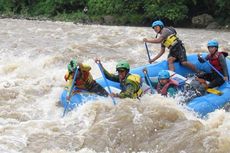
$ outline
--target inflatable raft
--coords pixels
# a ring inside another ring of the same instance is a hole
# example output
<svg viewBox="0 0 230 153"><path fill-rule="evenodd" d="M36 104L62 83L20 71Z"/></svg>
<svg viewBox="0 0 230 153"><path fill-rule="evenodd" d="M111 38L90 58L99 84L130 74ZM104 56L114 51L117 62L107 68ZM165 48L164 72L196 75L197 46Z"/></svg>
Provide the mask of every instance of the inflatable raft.
<svg viewBox="0 0 230 153"><path fill-rule="evenodd" d="M210 94L212 93L199 97L197 97L193 99L187 103L188 108L196 112L201 116L204 116L211 112L224 107L224 105L230 102L230 83L226 81L223 85L218 88L217 89L223 93L222 95ZM147 68L149 76L150 78L155 77L157 76L159 71L168 69L168 65L166 60L153 64L149 64L135 68L131 69L129 73L135 74L139 74L143 79L144 77L144 73L142 72L143 68ZM68 110L72 110L76 106L85 102L92 101L98 98L104 98L102 97L96 96L98 95L88 93L84 91L78 91L78 89L75 89L76 93L71 97L70 102L68 105ZM197 58L197 54L193 54L188 56L188 61L195 65L198 69L208 72L210 72L211 68L207 62L205 63L200 63ZM175 75L175 76L182 76L182 82L185 81L183 78L190 74L190 75L194 73L193 72L185 67L181 66L178 62L174 64L175 68L175 73L179 75ZM118 92L120 89L119 83L113 82L109 80L107 80L108 83L112 91ZM61 103L64 108L67 106L67 102L66 98L67 94L67 90L64 90L61 95L60 99ZM95 80L104 87L107 88L103 78L98 78L100 79ZM230 59L226 57L226 61L228 66L228 74L230 71ZM174 77L176 81L177 80L179 84L181 80L181 77L177 79L179 77ZM146 90L146 84L142 89ZM205 55L207 54L203 54L203 58Z"/></svg>

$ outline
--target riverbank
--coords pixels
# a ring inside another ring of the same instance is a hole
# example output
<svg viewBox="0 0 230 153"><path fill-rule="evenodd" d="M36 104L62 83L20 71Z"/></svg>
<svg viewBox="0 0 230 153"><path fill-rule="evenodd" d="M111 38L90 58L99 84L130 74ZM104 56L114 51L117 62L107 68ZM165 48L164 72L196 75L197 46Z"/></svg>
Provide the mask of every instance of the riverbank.
<svg viewBox="0 0 230 153"><path fill-rule="evenodd" d="M49 21L74 22L72 23L78 24L82 24L95 25L93 24L102 25L107 25L126 26L147 27L151 26L152 21L149 20L144 18L144 17L139 15L117 16L106 15L102 16L90 16L85 13L75 13L71 14L60 14L56 16L52 17L44 16L38 16L34 17L25 15L20 15L4 14L0 15L0 18L24 19L28 20ZM165 25L183 28L187 28L208 29L217 29L226 31L230 31L230 25L228 24L220 26L217 22L213 22L213 23L218 25L211 26L213 25L204 27L195 25L191 23L193 21L186 20L182 22L177 24L169 23Z"/></svg>

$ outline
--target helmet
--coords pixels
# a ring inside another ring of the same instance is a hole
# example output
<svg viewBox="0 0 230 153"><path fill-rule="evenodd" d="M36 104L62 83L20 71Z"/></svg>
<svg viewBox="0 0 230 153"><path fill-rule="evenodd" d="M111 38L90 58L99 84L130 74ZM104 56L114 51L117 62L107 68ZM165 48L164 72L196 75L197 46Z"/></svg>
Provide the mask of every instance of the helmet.
<svg viewBox="0 0 230 153"><path fill-rule="evenodd" d="M119 61L116 66L116 71L118 71L120 69L124 69L129 70L130 68L130 66L128 62L124 60L123 61Z"/></svg>
<svg viewBox="0 0 230 153"><path fill-rule="evenodd" d="M71 72L72 72L76 69L77 65L77 60L73 59L72 59L68 65L67 68L68 66L68 71Z"/></svg>
<svg viewBox="0 0 230 153"><path fill-rule="evenodd" d="M152 28L157 27L155 26L160 26L160 28L163 28L164 26L163 22L159 20L155 21L152 23Z"/></svg>
<svg viewBox="0 0 230 153"><path fill-rule="evenodd" d="M169 79L170 77L170 75L168 71L166 70L161 70L158 74L158 79Z"/></svg>
<svg viewBox="0 0 230 153"><path fill-rule="evenodd" d="M209 41L208 42L207 47L217 47L218 49L218 42L215 40L211 40Z"/></svg>

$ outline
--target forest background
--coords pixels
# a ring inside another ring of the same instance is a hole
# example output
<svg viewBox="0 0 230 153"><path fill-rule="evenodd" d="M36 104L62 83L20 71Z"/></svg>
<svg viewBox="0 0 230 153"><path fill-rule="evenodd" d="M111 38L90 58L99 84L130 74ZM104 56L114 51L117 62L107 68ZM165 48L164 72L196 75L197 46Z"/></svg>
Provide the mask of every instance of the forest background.
<svg viewBox="0 0 230 153"><path fill-rule="evenodd" d="M193 27L197 26L193 23L193 18L200 15L205 14L212 17L212 21L219 25L218 27L225 28L229 28L230 24L230 0L0 0L0 13L2 18L6 17L15 18L37 19L42 20L71 21L77 23L97 24L118 25L141 26L150 26L153 20L161 19L165 24L180 27ZM204 24L197 27L204 27ZM199 20L207 20L206 18Z"/></svg>

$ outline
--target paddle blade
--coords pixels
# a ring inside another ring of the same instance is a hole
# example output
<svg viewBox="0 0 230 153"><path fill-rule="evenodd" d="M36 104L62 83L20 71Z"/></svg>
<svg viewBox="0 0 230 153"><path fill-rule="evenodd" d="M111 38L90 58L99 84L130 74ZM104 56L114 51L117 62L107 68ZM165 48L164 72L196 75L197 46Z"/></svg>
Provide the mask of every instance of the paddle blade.
<svg viewBox="0 0 230 153"><path fill-rule="evenodd" d="M221 96L221 95L224 93L216 89L210 88L209 87L206 91L209 93L210 93Z"/></svg>
<svg viewBox="0 0 230 153"><path fill-rule="evenodd" d="M67 103L64 110L62 117L64 117L68 110L69 104L69 102L67 102Z"/></svg>

